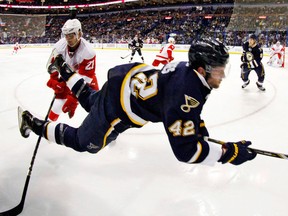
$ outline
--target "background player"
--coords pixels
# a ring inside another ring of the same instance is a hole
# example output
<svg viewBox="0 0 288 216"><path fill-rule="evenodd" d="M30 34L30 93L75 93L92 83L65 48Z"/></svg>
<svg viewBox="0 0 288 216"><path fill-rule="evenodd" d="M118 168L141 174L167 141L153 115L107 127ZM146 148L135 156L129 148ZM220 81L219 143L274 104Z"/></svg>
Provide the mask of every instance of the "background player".
<svg viewBox="0 0 288 216"><path fill-rule="evenodd" d="M142 55L141 48L143 48L143 40L136 35L132 41L128 44L128 48L132 50L131 57L129 63L131 63L133 59L136 52L137 50L137 52L141 58L143 63L144 63L144 57Z"/></svg>
<svg viewBox="0 0 288 216"><path fill-rule="evenodd" d="M275 65L280 66L278 67L283 67L284 61L282 60L284 57L284 48L280 43L278 40L275 45L274 43L271 48L270 57L270 58L267 64L272 65L275 61Z"/></svg>
<svg viewBox="0 0 288 216"><path fill-rule="evenodd" d="M92 89L99 90L97 79L95 74L96 62L96 56L95 52L92 47L82 36L82 27L80 21L77 19L68 19L65 23L62 29L63 38L58 41L55 45L50 58L48 61L48 65L52 62L57 54L61 54L67 63L90 85ZM55 94L55 100L52 108L49 114L49 120L56 121L62 112L67 113L71 119L74 114L78 104L76 97L72 93L66 85L66 84L59 76L58 72L56 71L51 73L49 81L47 82L47 86L53 89Z"/></svg>
<svg viewBox="0 0 288 216"><path fill-rule="evenodd" d="M263 84L265 77L265 72L263 64L262 65L263 52L262 48L257 44L257 39L255 34L251 34L249 37L248 41L243 44L243 52L241 57L241 61L243 62L240 67L241 67L241 79L242 79L244 83L242 86L243 89L247 87L248 86L250 82L249 77L250 72L253 70L255 71L258 77L258 81L256 83L257 87L262 91L265 91L265 87L264 89Z"/></svg>
<svg viewBox="0 0 288 216"><path fill-rule="evenodd" d="M179 161L187 163L198 163L212 165L218 162L238 165L255 158L256 153L247 151L247 146L251 144L251 141L229 142L221 146L213 143L207 142L205 138L209 135L204 123L201 119L200 114L208 96L213 88L218 88L225 75L224 71L229 58L228 49L219 41L203 40L192 43L188 54L189 62L173 62L165 65L161 71L142 63L136 63L120 65L108 70L108 80L100 91L92 90L77 73L73 72L59 55L49 69L56 68L71 90L76 93L79 101L85 110L89 113L79 128L74 128L62 123L58 124L40 120L31 115L30 111L25 111L19 115L20 131L23 137L28 137L31 130L38 135L44 137L49 140L68 147L80 152L87 151L91 153L96 153L117 138L119 134L132 127L140 128L149 121L154 122L163 122L172 150Z"/></svg>
<svg viewBox="0 0 288 216"><path fill-rule="evenodd" d="M165 65L170 62L174 60L174 57L172 56L172 52L175 48L174 43L175 45L175 39L173 37L169 37L168 40L168 44L164 45L161 49L159 53L160 54L157 54L155 59L152 64L152 65L156 67L159 66L160 63L164 65Z"/></svg>
<svg viewBox="0 0 288 216"><path fill-rule="evenodd" d="M22 48L19 44L20 43L16 42L13 48L12 55L19 53L18 52L18 50Z"/></svg>

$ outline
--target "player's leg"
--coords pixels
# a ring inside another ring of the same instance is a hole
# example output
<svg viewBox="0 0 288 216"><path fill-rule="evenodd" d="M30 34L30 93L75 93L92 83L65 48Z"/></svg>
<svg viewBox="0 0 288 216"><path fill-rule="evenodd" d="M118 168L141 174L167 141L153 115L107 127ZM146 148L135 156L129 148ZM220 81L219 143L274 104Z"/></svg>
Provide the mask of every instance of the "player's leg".
<svg viewBox="0 0 288 216"><path fill-rule="evenodd" d="M273 62L275 58L275 54L273 53L271 53L269 59L267 63L268 65L272 65Z"/></svg>
<svg viewBox="0 0 288 216"><path fill-rule="evenodd" d="M261 65L259 67L255 68L255 72L257 73L258 79L256 83L257 87L262 91L265 91L266 90L263 85L263 84L265 77L265 72L262 62Z"/></svg>
<svg viewBox="0 0 288 216"><path fill-rule="evenodd" d="M57 121L59 117L62 112L62 108L66 100L67 99L61 99L55 98L53 105L51 108L50 113L49 111L48 119L51 121Z"/></svg>
<svg viewBox="0 0 288 216"><path fill-rule="evenodd" d="M132 49L132 51L129 63L131 63L133 59L136 52L135 49Z"/></svg>
<svg viewBox="0 0 288 216"><path fill-rule="evenodd" d="M39 136L41 136L50 141L73 149L76 151L82 152L86 151L92 153L96 153L118 137L118 135L130 127L129 125L123 123L120 119L115 116L115 111L113 110L113 106L109 108L105 104L104 95L100 95L96 99L93 108L84 120L79 128L75 128L70 126L66 124L61 123L57 124L53 122L45 121L40 120L32 115L29 111L25 111L20 114L20 120L19 122L21 135L26 138L28 137L31 131L32 131Z"/></svg>
<svg viewBox="0 0 288 216"><path fill-rule="evenodd" d="M278 53L277 56L277 66L281 67L283 63L282 58L283 58L281 53Z"/></svg>
<svg viewBox="0 0 288 216"><path fill-rule="evenodd" d="M251 70L246 63L243 63L241 66L241 78L244 83L242 84L242 88L246 88L249 84L250 82L249 77L249 73L250 75Z"/></svg>
<svg viewBox="0 0 288 216"><path fill-rule="evenodd" d="M142 60L143 64L144 62L144 57L142 56L142 52L140 48L137 50L137 51Z"/></svg>

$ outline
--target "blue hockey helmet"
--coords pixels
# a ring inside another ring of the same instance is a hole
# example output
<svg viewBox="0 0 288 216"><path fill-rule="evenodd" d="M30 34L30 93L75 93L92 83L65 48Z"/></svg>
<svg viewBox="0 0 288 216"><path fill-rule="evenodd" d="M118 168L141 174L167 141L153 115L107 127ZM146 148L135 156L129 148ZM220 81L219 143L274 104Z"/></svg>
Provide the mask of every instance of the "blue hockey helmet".
<svg viewBox="0 0 288 216"><path fill-rule="evenodd" d="M192 68L197 69L197 67L201 66L205 68L208 73L211 69L211 67L221 66L225 66L228 63L229 57L228 49L226 47L223 43L217 40L212 39L208 38L210 39L202 39L194 41L192 43L189 50L188 54L189 60L189 64Z"/></svg>

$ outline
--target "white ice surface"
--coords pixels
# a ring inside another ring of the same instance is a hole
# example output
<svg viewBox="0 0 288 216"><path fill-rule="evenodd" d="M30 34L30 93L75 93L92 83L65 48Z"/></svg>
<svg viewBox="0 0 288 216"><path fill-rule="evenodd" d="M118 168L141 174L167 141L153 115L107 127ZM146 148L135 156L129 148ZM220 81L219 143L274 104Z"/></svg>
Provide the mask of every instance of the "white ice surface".
<svg viewBox="0 0 288 216"><path fill-rule="evenodd" d="M239 166L217 164L213 167L183 164L177 161L172 152L162 125L150 123L141 129L132 129L120 135L116 142L95 155L87 153L78 153L71 149L42 140L33 169L22 216L183 216L287 216L288 208L286 197L288 193L288 161L271 157L259 155L252 161ZM265 92L260 92L255 85L256 79L255 72L250 73L251 83L245 90L241 90L240 67L240 55L231 55L231 71L218 90L213 92L207 102L202 114L212 138L228 141L251 140L253 143L252 147L276 152L288 153L288 87L288 69L266 66L267 59L262 60L266 68ZM17 106L21 106L39 117L44 118L53 95L52 91L45 85L49 77L45 67L51 49L47 48L40 49L24 48L16 55L11 55L12 49L0 49L1 78L0 123L0 212L10 209L19 204L32 155L38 138L33 134L27 139L22 138L18 130L17 121ZM119 57L126 55L128 51L117 51L97 50L97 75L101 86L106 80L107 70L112 66L128 62L128 58L123 60ZM59 120L77 126L85 116L85 112L79 106L72 121L64 114ZM143 52L146 62L151 64L157 52ZM175 60L187 60L187 53L175 53ZM136 53L135 60L140 60Z"/></svg>

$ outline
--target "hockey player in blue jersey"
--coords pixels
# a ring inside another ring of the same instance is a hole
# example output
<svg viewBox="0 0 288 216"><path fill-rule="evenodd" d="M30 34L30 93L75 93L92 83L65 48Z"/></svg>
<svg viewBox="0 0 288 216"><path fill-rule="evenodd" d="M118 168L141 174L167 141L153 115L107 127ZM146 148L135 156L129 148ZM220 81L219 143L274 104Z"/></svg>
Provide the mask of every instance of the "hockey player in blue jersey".
<svg viewBox="0 0 288 216"><path fill-rule="evenodd" d="M248 86L250 82L249 77L251 71L253 70L256 72L258 79L256 83L256 84L259 89L259 90L264 91L266 90L263 85L263 84L265 77L265 72L264 67L261 61L262 61L263 57L263 51L261 47L257 42L257 38L255 34L250 34L249 37L248 41L245 42L242 47L243 47L243 51L241 57L242 64L241 65L241 78L244 82L242 86L243 89L247 87Z"/></svg>
<svg viewBox="0 0 288 216"><path fill-rule="evenodd" d="M225 75L224 71L229 58L228 50L220 41L209 39L204 39L193 42L188 53L189 62L173 62L166 65L162 70L158 70L151 66L141 63L135 63L116 66L108 71L108 80L100 91L92 90L77 73L73 72L65 62L61 56L57 56L55 62L51 64L48 70L57 70L75 95L76 95L82 107L89 113L79 128L75 128L63 123L58 123L40 120L35 117L28 111L24 111L20 116L20 131L23 137L28 137L31 131L57 144L64 145L80 152L87 151L91 153L96 153L117 138L119 134L132 127L141 127L148 122L163 122L172 150L179 161L187 163L197 163L213 165L217 162L238 165L255 158L256 152L246 150L251 141L228 142L222 146L206 141L205 137L210 136L200 115L207 98L213 88L218 88Z"/></svg>

